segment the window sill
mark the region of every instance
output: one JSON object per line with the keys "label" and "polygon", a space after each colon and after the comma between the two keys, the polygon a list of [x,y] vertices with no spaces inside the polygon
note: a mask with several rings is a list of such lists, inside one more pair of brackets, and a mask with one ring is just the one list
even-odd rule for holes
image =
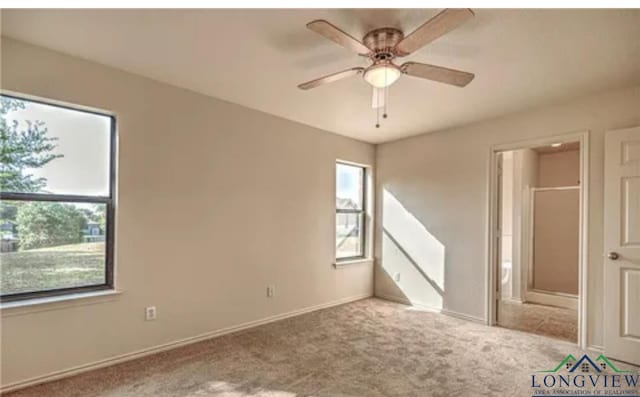
{"label": "window sill", "polygon": [[334,262],[333,265],[336,268],[340,268],[353,265],[366,264],[373,264],[373,258],[360,258],[356,259],[344,260]]}
{"label": "window sill", "polygon": [[0,314],[5,317],[28,314],[37,312],[62,309],[72,307],[101,303],[115,300],[124,291],[111,289],[109,290],[96,291],[77,293],[73,293],[65,295],[37,298],[6,302],[0,303]]}

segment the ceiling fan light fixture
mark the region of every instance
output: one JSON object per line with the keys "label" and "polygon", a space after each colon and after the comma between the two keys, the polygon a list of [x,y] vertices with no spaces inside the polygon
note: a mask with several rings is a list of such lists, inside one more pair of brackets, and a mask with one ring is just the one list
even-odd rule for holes
{"label": "ceiling fan light fixture", "polygon": [[363,78],[372,86],[378,88],[383,88],[392,85],[402,74],[401,70],[395,64],[388,62],[383,63],[378,63],[371,66],[365,70]]}

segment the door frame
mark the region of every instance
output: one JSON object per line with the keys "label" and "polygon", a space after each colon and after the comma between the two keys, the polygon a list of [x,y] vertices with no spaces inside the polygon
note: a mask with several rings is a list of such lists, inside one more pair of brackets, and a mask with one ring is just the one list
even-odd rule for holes
{"label": "door frame", "polygon": [[499,154],[506,151],[526,149],[549,145],[555,142],[580,142],[580,180],[581,184],[580,201],[579,260],[578,322],[578,332],[577,345],[583,349],[587,349],[587,320],[588,284],[589,206],[589,130],[576,132],[552,135],[508,143],[491,145],[489,153],[488,192],[488,217],[487,221],[488,231],[487,238],[488,256],[486,262],[486,305],[485,312],[487,325],[492,326],[497,325],[497,309],[500,287],[496,280],[500,265],[497,261],[500,257],[499,246],[500,230],[499,226],[498,161]]}

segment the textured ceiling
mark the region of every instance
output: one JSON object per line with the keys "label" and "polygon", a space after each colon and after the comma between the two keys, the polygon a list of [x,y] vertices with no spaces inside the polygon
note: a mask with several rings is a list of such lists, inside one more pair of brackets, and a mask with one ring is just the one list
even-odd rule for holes
{"label": "textured ceiling", "polygon": [[305,24],[314,19],[327,19],[358,38],[372,28],[390,26],[409,32],[440,10],[430,9],[358,10],[2,10],[2,33],[7,36],[122,69],[336,133],[375,143],[456,126],[605,89],[640,83],[640,10],[509,10],[475,9],[477,17],[404,60],[426,62],[476,73],[476,79],[464,89],[404,76],[390,89],[389,116],[380,129],[375,128],[375,112],[371,107],[371,89],[359,76],[305,92],[295,88],[298,83],[354,66],[366,66],[366,61],[305,28]]}

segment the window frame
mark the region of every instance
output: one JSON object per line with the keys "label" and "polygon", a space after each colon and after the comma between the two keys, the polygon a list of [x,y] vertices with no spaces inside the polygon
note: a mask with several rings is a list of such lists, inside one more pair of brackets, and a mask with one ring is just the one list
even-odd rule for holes
{"label": "window frame", "polygon": [[[338,257],[338,252],[336,246],[334,253],[336,263],[346,262],[364,259],[367,257],[367,240],[366,236],[367,232],[367,188],[368,170],[366,166],[358,164],[337,160],[335,166],[341,165],[358,168],[362,169],[362,174],[361,199],[362,205],[361,209],[340,209],[336,207],[336,216],[339,214],[351,214],[362,215],[362,228],[360,238],[360,242],[362,249],[362,253],[359,255],[344,257]],[[334,228],[334,234],[337,234],[337,224]],[[337,174],[335,171],[334,175],[337,183]],[[337,188],[336,190],[336,199],[337,197]]]}
{"label": "window frame", "polygon": [[9,302],[89,292],[101,291],[114,289],[114,257],[115,235],[115,203],[116,181],[116,119],[115,115],[85,108],[80,105],[76,106],[58,103],[54,101],[11,93],[0,92],[1,96],[27,102],[31,102],[54,107],[108,117],[110,121],[109,158],[109,194],[105,196],[95,196],[60,194],[40,193],[5,192],[0,190],[0,201],[26,201],[105,204],[106,208],[105,221],[106,225],[105,248],[105,282],[101,284],[33,291],[0,295],[0,302]]}

